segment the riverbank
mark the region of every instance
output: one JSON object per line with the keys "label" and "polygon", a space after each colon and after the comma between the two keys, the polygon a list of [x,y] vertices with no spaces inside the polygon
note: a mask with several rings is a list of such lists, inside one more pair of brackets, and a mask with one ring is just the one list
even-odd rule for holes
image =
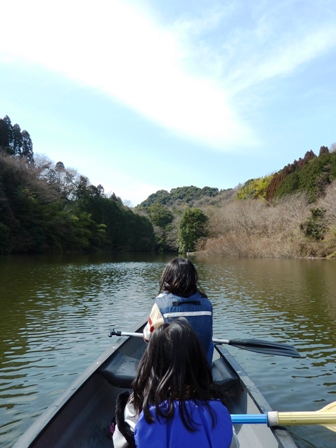
{"label": "riverbank", "polygon": [[280,258],[303,259],[332,259],[336,258],[336,249],[335,240],[333,236],[322,241],[297,241],[290,238],[284,238],[277,240],[270,238],[259,238],[251,237],[245,234],[228,234],[217,237],[208,239],[204,244],[201,250],[194,253],[203,256],[222,256],[228,258]]}

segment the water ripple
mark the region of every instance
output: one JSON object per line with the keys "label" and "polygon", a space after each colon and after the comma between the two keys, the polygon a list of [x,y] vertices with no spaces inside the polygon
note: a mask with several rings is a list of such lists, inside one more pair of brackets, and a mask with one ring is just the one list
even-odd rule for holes
{"label": "water ripple", "polygon": [[[0,345],[0,438],[3,448],[10,447],[16,439],[47,406],[101,353],[113,342],[106,335],[112,327],[129,331],[150,309],[158,289],[158,280],[169,257],[134,255],[112,255],[72,256],[59,258],[19,257],[11,263],[9,258],[0,266],[4,281],[0,282],[2,303],[1,326],[3,339]],[[260,388],[275,410],[317,410],[334,399],[336,392],[336,334],[335,263],[311,262],[307,260],[249,260],[195,259],[202,286],[214,305],[214,335],[219,338],[256,338],[294,345],[303,357],[296,359],[258,354],[231,347],[231,351]],[[336,435],[321,427],[304,427],[291,430],[300,448],[322,448],[336,446]]]}

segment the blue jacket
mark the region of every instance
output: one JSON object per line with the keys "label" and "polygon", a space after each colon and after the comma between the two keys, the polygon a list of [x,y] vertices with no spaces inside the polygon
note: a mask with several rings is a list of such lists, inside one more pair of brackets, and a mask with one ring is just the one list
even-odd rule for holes
{"label": "blue jacket", "polygon": [[[168,421],[162,421],[155,418],[155,406],[150,407],[151,413],[155,419],[154,423],[150,424],[146,421],[142,412],[136,425],[134,434],[136,447],[141,448],[155,447],[156,448],[185,448],[189,447],[214,448],[229,448],[231,444],[233,433],[232,422],[228,411],[224,405],[218,400],[209,401],[210,406],[214,411],[216,425],[212,428],[212,422],[210,414],[206,407],[199,402],[188,400],[186,403],[188,412],[197,424],[198,430],[191,432],[186,429],[181,419],[179,411],[179,401],[174,401],[174,415],[172,419]],[[167,402],[163,402],[161,406],[167,406]]]}
{"label": "blue jacket", "polygon": [[212,320],[212,304],[209,299],[204,297],[198,292],[187,298],[176,296],[170,293],[165,292],[156,297],[156,303],[160,311],[165,322],[169,322],[179,317],[185,317],[198,336],[204,349],[210,366],[212,363],[213,349],[214,347],[212,337],[213,337]]}

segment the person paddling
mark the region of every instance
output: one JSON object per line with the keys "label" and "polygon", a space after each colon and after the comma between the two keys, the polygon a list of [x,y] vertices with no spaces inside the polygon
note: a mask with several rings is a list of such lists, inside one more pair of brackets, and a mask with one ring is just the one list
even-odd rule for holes
{"label": "person paddling", "polygon": [[116,412],[116,424],[113,439],[115,448],[135,447],[140,448],[183,448],[191,446],[199,446],[203,448],[239,448],[239,442],[233,428],[230,415],[225,405],[225,394],[213,381],[210,367],[199,339],[185,318],[181,318],[169,323],[165,323],[154,331],[144,354],[140,361],[135,379],[132,385],[132,394],[125,392],[118,397]]}
{"label": "person paddling", "polygon": [[212,305],[205,293],[198,288],[198,274],[196,269],[192,262],[188,259],[180,258],[175,258],[166,265],[160,278],[158,295],[153,306],[147,323],[143,331],[144,339],[148,342],[154,330],[166,322],[170,322],[178,317],[185,317],[193,328],[200,340],[205,350],[209,366],[212,362],[213,350],[213,310]]}

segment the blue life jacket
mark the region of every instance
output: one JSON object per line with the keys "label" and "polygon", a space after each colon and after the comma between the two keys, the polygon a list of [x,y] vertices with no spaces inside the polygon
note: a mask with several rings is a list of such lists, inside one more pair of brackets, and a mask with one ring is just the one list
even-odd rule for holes
{"label": "blue life jacket", "polygon": [[[136,447],[141,448],[155,447],[156,448],[184,448],[191,447],[214,448],[229,448],[231,444],[233,433],[231,418],[227,409],[219,400],[213,400],[208,402],[213,411],[215,424],[213,427],[211,416],[208,409],[200,402],[196,402],[192,400],[186,400],[186,407],[187,411],[196,424],[196,431],[192,432],[188,431],[182,421],[179,410],[179,401],[174,401],[174,415],[172,419],[167,421],[161,417],[157,418],[154,405],[150,407],[150,411],[155,420],[153,424],[146,421],[142,411],[135,426],[135,430],[134,434]],[[167,402],[165,401],[161,405],[163,409],[167,408]]]}
{"label": "blue life jacket", "polygon": [[205,351],[208,362],[211,367],[212,362],[213,352],[214,347],[212,337],[213,337],[212,322],[212,304],[208,298],[204,297],[198,292],[187,298],[177,296],[166,292],[162,293],[156,297],[156,303],[164,319],[164,322],[169,322],[179,317],[183,317],[187,319],[189,323],[198,336]]}

